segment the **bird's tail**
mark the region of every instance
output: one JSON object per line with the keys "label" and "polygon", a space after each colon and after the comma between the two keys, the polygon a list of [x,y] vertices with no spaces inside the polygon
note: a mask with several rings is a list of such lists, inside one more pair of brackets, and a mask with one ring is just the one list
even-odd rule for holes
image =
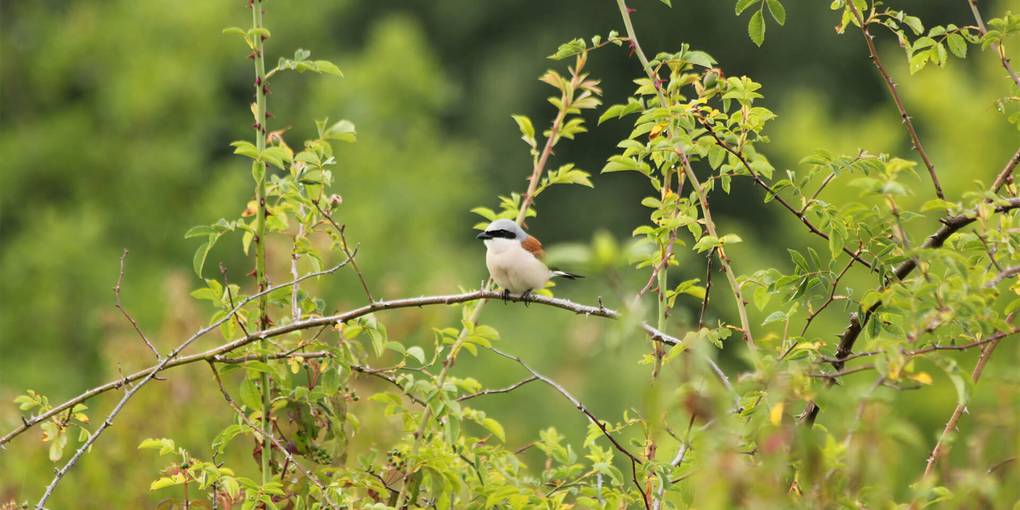
{"label": "bird's tail", "polygon": [[585,277],[582,275],[576,274],[564,271],[554,269],[552,272],[553,277],[562,277],[571,280],[580,279]]}

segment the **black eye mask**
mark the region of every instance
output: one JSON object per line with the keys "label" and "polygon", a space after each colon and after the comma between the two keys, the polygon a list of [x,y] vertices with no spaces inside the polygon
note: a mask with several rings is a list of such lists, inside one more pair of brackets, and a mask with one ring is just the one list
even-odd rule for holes
{"label": "black eye mask", "polygon": [[516,239],[516,234],[510,231],[503,229],[498,229],[496,230],[486,231],[479,234],[477,237],[481,239],[492,239],[497,238],[512,239]]}

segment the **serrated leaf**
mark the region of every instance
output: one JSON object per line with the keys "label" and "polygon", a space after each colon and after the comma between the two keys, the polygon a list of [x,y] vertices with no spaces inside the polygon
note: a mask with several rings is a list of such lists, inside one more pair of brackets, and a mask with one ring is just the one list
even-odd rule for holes
{"label": "serrated leaf", "polygon": [[963,36],[958,33],[952,33],[947,36],[946,41],[950,51],[958,58],[966,58],[967,54],[967,43]]}
{"label": "serrated leaf", "polygon": [[785,25],[786,17],[786,11],[783,5],[780,0],[767,0],[766,2],[770,12],[772,16],[776,21],[779,25]]}
{"label": "serrated leaf", "polygon": [[764,16],[762,10],[757,10],[751,17],[748,23],[747,32],[750,38],[755,45],[761,47],[764,41],[766,26],[765,28]]}
{"label": "serrated leaf", "polygon": [[752,5],[753,5],[761,0],[737,0],[735,7],[735,14],[739,15],[745,10]]}

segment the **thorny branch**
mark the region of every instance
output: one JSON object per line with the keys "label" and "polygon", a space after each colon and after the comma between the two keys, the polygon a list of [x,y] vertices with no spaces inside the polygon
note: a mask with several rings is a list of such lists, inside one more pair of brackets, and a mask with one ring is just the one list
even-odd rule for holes
{"label": "thorny branch", "polygon": [[[713,126],[700,112],[693,110],[692,112],[700,125],[706,129],[717,145],[738,159],[751,176],[753,181],[805,225],[809,232],[827,241],[829,240],[829,236],[813,224],[807,217],[803,209],[799,210],[795,208],[788,202],[775,190],[754,170],[741,151],[735,149],[719,137]],[[859,252],[852,251],[844,246],[843,251],[853,259],[869,269],[873,269],[872,264],[862,259]]]}
{"label": "thorny branch", "polygon": [[[927,460],[923,476],[928,478],[940,456],[944,454],[947,447],[946,442],[948,437],[955,429],[963,413],[966,412],[966,402],[961,401],[957,404],[952,413]],[[1000,341],[1014,331],[1003,333],[994,336],[990,339],[991,341],[984,346],[972,372],[971,377],[972,382],[976,384],[982,375],[985,366],[991,354]]]}
{"label": "thorny branch", "polygon": [[[998,55],[1002,66],[1007,72],[1010,77],[1015,84],[1020,88],[1020,76],[1014,70],[1011,65],[1010,59],[1007,57],[1004,46],[998,43],[992,43],[991,47]],[[981,35],[986,35],[987,29],[984,20],[977,5],[977,0],[967,0]]]}
{"label": "thorny branch", "polygon": [[853,1],[848,1],[847,6],[851,11],[859,27],[866,42],[870,59],[878,70],[891,95],[899,113],[905,128],[912,142],[912,147],[921,158],[931,178],[937,197],[941,199],[945,197],[934,166],[923,146],[914,126],[910,116],[897,90],[897,86],[879,58],[877,49],[874,43],[874,37],[871,33],[869,27],[870,19],[865,19]]}
{"label": "thorny branch", "polygon": [[[195,340],[217,327],[245,304],[258,296],[249,296],[222,319],[204,328],[191,337],[161,363],[91,389],[39,415],[26,419],[22,425],[0,438],[0,445],[5,444],[24,431],[74,405],[88,400],[97,395],[122,387],[126,384],[144,379],[165,369],[215,358],[257,341],[286,334],[291,332],[346,322],[378,311],[439,305],[450,305],[479,300],[504,300],[503,293],[491,290],[479,290],[459,294],[428,296],[375,302],[353,310],[328,316],[310,318],[257,332],[200,353],[178,357],[181,350]],[[580,315],[617,319],[622,315],[618,312],[609,308],[584,305],[565,299],[540,296],[528,297],[528,303],[549,306],[573,312]],[[654,340],[670,345],[677,345],[681,340],[660,331],[646,323],[641,323],[640,328]],[[506,300],[523,303],[523,297],[510,295]],[[294,282],[289,282],[270,288],[267,293],[289,285]],[[340,265],[314,275],[324,274],[339,269]],[[302,280],[313,276],[307,274]]]}
{"label": "thorny branch", "polygon": [[[659,84],[659,78],[651,66],[637,39],[630,16],[630,11],[623,0],[617,0],[617,4],[622,17],[630,44],[648,77],[652,81],[661,105],[664,109],[669,109],[670,105]],[[742,331],[748,345],[752,351],[756,350],[746,313],[746,304],[734,273],[722,247],[718,247],[716,253],[733,292],[741,322]],[[711,235],[718,237],[712,221],[706,193],[694,173],[684,151],[677,147],[677,153],[681,160],[684,171],[699,198],[707,229]],[[674,134],[674,129],[668,129],[667,136],[671,138]]]}

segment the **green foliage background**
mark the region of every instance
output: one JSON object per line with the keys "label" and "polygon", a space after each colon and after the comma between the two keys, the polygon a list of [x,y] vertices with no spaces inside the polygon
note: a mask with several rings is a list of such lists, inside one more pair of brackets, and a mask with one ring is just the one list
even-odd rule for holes
{"label": "green foliage background", "polygon": [[[10,400],[30,387],[58,400],[149,363],[151,356],[112,306],[121,249],[129,249],[123,301],[158,345],[168,349],[201,323],[210,310],[187,294],[200,284],[189,267],[195,246],[182,238],[188,227],[235,215],[251,194],[247,163],[232,155],[227,142],[248,136],[250,67],[236,38],[221,35],[222,27],[245,24],[241,2],[205,1],[0,2],[0,403],[0,421],[6,431],[19,420]],[[339,148],[334,188],[345,198],[341,218],[362,250],[362,265],[378,293],[395,298],[475,287],[485,276],[482,246],[473,239],[471,206],[494,206],[494,195],[523,190],[531,160],[509,115],[522,112],[544,126],[552,114],[537,76],[552,64],[544,58],[563,40],[621,28],[612,2],[323,1],[291,3],[269,2],[273,35],[268,57],[275,62],[281,48],[303,47],[342,66],[346,79],[284,77],[274,82],[272,129],[291,127],[295,141],[313,134],[313,117],[329,111],[358,125],[358,143]],[[635,22],[649,51],[678,47],[681,41],[713,54],[731,75],[747,74],[764,84],[765,104],[778,113],[764,149],[778,169],[797,168],[799,159],[816,148],[853,155],[860,148],[910,157],[908,142],[857,33],[838,37],[831,28],[837,21],[824,2],[789,2],[787,27],[770,26],[763,51],[755,48],[727,2],[678,2],[671,11],[650,0],[636,3]],[[609,122],[559,149],[555,161],[572,161],[594,173],[595,188],[566,187],[545,193],[529,229],[549,246],[551,255],[590,278],[556,289],[562,295],[590,304],[601,295],[609,306],[620,306],[622,289],[639,289],[648,273],[627,267],[625,253],[631,229],[644,221],[645,210],[634,206],[646,192],[644,183],[625,174],[596,174],[628,126]],[[171,435],[198,455],[230,416],[201,368],[183,368],[147,388],[57,491],[52,508],[150,508],[163,496],[146,490],[160,462],[135,451],[141,438]],[[992,103],[1009,89],[990,50],[908,78],[903,54],[888,38],[880,44],[951,197],[976,180],[990,182],[1020,138]],[[488,306],[483,317],[502,331],[501,342],[579,395],[592,408],[611,416],[639,402],[648,368],[636,365],[647,344],[617,335],[612,326],[542,307]],[[741,272],[790,264],[784,247],[805,244],[804,227],[775,208],[761,206],[760,192],[744,181],[713,204],[726,228],[745,239],[730,253]],[[893,494],[918,476],[932,443],[956,401],[949,381],[938,378],[920,399],[909,392],[890,394],[884,412],[900,415],[899,428],[886,432],[884,469]],[[586,421],[556,394],[536,385],[479,404],[507,427],[509,444],[524,444],[550,423],[579,441]],[[0,502],[34,498],[53,467],[34,431],[0,453]],[[973,418],[1016,422],[1018,343],[1004,342],[975,398],[998,403],[1003,415]],[[590,71],[603,82],[607,105],[624,100],[639,69],[624,49],[602,49],[591,57]],[[428,309],[394,313],[384,318],[394,340],[428,343],[431,329],[457,319],[456,310]],[[483,358],[462,360],[457,369],[493,386],[511,383],[522,375],[511,363]],[[966,2],[899,1],[929,24],[970,21]],[[354,275],[342,272],[319,284],[330,311],[361,304]],[[220,243],[206,267],[222,261],[235,277],[250,270],[236,243]],[[380,411],[365,418],[366,444],[388,444],[393,434]],[[829,407],[820,421],[837,430],[856,410],[850,405]],[[687,327],[700,302],[690,298],[672,318],[671,328]],[[837,334],[846,322],[842,311],[820,317],[818,329]],[[703,259],[690,259],[673,278],[703,277]],[[270,260],[283,261],[290,247],[269,245]],[[841,392],[858,395],[867,381],[849,380]],[[989,442],[1016,454],[1016,437]],[[1020,8],[1015,0],[987,7],[988,13]],[[112,404],[106,399],[94,403],[95,416]],[[286,279],[282,265],[276,264],[273,279]],[[953,458],[966,458],[967,448],[957,447]]]}

